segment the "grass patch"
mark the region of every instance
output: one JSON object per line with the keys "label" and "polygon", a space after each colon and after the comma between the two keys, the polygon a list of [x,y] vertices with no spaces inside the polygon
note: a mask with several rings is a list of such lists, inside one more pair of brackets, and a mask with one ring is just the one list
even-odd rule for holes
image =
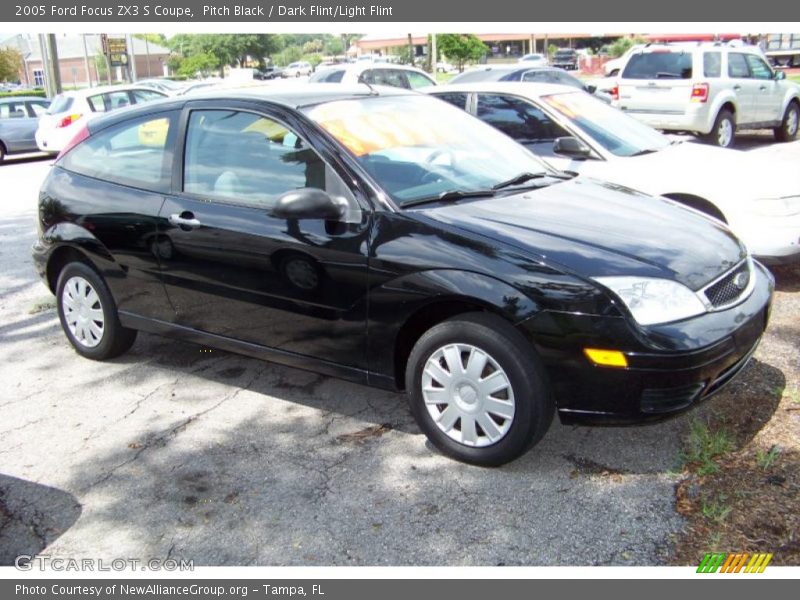
{"label": "grass patch", "polygon": [[719,468],[716,458],[731,450],[733,446],[733,439],[729,432],[723,428],[712,430],[708,424],[698,419],[694,419],[690,424],[689,438],[686,446],[681,455],[681,461],[684,467],[689,466],[695,466],[698,475],[705,475],[718,472]]}
{"label": "grass patch", "polygon": [[762,449],[758,449],[756,452],[756,462],[758,466],[765,470],[770,469],[777,460],[780,454],[780,448],[777,446],[772,446],[767,452]]}
{"label": "grass patch", "polygon": [[35,302],[31,308],[27,313],[32,315],[47,311],[56,308],[55,299],[53,298],[47,298],[49,299],[42,300]]}
{"label": "grass patch", "polygon": [[701,508],[704,518],[716,524],[722,523],[732,510],[731,506],[728,504],[726,495],[722,493],[718,493],[712,498],[704,496],[701,502]]}

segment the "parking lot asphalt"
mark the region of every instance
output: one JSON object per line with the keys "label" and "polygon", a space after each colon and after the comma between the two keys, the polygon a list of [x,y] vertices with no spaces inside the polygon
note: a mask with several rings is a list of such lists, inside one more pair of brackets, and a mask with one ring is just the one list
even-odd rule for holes
{"label": "parking lot asphalt", "polygon": [[[683,523],[674,506],[675,467],[689,422],[716,400],[691,414],[654,425],[622,428],[565,427],[555,422],[543,441],[523,458],[496,470],[459,464],[438,454],[414,425],[403,396],[142,333],[130,353],[107,363],[90,362],[72,351],[60,329],[51,294],[34,273],[29,250],[35,238],[36,192],[52,161],[14,158],[0,168],[0,537],[0,565],[21,553],[39,552],[64,558],[184,558],[200,565],[529,565],[660,564]],[[799,142],[781,146],[754,143],[750,151],[772,153],[782,160],[800,160]],[[762,344],[755,361],[770,361]]]}

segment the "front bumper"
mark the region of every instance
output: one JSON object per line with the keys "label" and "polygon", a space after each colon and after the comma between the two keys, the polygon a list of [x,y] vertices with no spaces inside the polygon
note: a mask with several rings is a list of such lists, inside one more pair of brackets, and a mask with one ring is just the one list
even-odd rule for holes
{"label": "front bumper", "polygon": [[[640,329],[634,328],[626,318],[578,314],[543,312],[521,323],[520,327],[534,344],[543,359],[556,400],[560,418],[564,423],[634,423],[655,420],[684,411],[720,390],[742,370],[752,356],[767,325],[774,283],[773,278],[764,267],[756,263],[756,285],[747,300],[731,308],[680,322]],[[583,353],[585,346],[623,351],[628,361],[628,368],[603,367],[592,364]]]}
{"label": "front bumper", "polygon": [[748,221],[740,223],[731,223],[731,227],[746,245],[750,253],[757,257],[762,262],[769,265],[791,264],[800,262],[800,215],[785,217],[762,217],[754,215]]}

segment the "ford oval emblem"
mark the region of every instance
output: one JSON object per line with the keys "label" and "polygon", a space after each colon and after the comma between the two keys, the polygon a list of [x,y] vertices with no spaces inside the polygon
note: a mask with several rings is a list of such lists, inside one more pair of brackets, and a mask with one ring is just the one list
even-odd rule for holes
{"label": "ford oval emblem", "polygon": [[734,276],[733,283],[736,288],[740,290],[744,290],[749,282],[749,272],[742,272]]}

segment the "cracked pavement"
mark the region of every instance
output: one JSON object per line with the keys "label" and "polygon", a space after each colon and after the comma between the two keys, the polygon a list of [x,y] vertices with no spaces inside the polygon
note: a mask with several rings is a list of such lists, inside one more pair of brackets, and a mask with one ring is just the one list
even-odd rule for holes
{"label": "cracked pavement", "polygon": [[661,564],[682,521],[674,508],[674,468],[691,415],[651,426],[623,428],[569,428],[555,422],[542,442],[521,459],[500,469],[481,469],[445,459],[430,446],[414,424],[402,396],[143,333],[129,353],[108,363],[89,362],[72,351],[61,331],[50,294],[35,274],[28,251],[35,238],[35,199],[50,161],[19,159],[0,167],[0,368],[0,564],[31,548],[51,556],[113,559],[119,557],[192,559],[196,565],[526,565]]}

